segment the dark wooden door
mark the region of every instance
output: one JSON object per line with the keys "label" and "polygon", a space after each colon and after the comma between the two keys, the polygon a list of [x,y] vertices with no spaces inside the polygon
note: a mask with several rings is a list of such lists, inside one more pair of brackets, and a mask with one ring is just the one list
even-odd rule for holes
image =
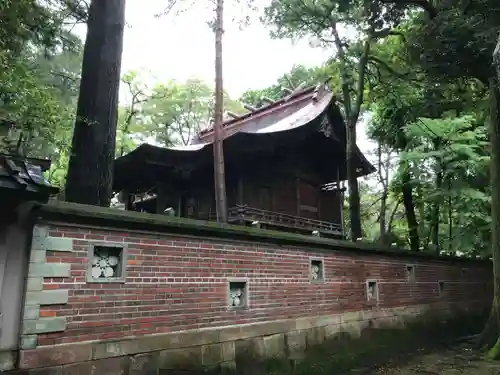
{"label": "dark wooden door", "polygon": [[336,191],[321,191],[320,196],[320,220],[335,223],[341,223],[341,210],[340,193]]}

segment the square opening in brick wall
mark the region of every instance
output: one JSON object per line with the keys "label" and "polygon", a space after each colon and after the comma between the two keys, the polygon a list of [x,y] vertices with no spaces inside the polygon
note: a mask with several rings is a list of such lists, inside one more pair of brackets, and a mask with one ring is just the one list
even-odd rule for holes
{"label": "square opening in brick wall", "polygon": [[323,260],[319,259],[311,259],[310,266],[310,273],[311,281],[314,282],[319,282],[324,281],[324,271]]}
{"label": "square opening in brick wall", "polygon": [[123,244],[93,244],[89,247],[88,260],[89,262],[87,272],[87,282],[124,282],[126,275],[126,246]]}
{"label": "square opening in brick wall", "polygon": [[228,297],[229,301],[229,308],[235,309],[248,307],[248,285],[246,281],[238,281],[234,280],[229,282],[229,293]]}
{"label": "square opening in brick wall", "polygon": [[378,282],[375,280],[367,280],[366,282],[366,286],[367,300],[370,302],[378,302],[379,298]]}
{"label": "square opening in brick wall", "polygon": [[444,294],[445,290],[445,282],[443,281],[439,281],[438,284],[438,293],[441,298]]}
{"label": "square opening in brick wall", "polygon": [[415,266],[413,265],[406,265],[406,271],[407,281],[410,283],[414,283],[416,280]]}

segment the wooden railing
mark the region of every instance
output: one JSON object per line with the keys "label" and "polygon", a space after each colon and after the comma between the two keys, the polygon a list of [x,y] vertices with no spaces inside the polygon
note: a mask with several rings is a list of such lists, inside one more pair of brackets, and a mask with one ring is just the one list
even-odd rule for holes
{"label": "wooden railing", "polygon": [[[343,232],[341,224],[328,222],[304,217],[300,217],[292,215],[265,210],[244,205],[239,205],[228,209],[228,221],[235,224],[239,223],[243,224],[254,223],[276,227],[280,227],[311,232],[316,231],[327,234],[342,235]],[[201,219],[215,220],[216,216],[214,212],[209,214],[200,214]]]}

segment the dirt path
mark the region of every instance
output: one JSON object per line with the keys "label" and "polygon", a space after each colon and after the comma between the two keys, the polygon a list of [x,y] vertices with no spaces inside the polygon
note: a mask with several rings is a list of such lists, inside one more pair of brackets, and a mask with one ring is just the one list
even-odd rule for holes
{"label": "dirt path", "polygon": [[390,363],[373,371],[368,372],[369,375],[467,375],[500,375],[500,362],[488,361],[482,358],[482,353],[472,349],[470,345],[462,345],[430,354],[424,354],[421,356],[417,356],[410,360],[406,364],[392,365]]}

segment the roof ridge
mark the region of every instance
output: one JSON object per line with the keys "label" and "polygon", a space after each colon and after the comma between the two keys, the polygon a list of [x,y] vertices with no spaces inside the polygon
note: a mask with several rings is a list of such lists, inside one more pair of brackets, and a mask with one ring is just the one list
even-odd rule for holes
{"label": "roof ridge", "polygon": [[[321,91],[330,91],[326,86],[328,81],[324,81],[323,83],[318,84],[309,86],[302,89],[297,90],[273,102],[255,109],[233,118],[227,119],[223,122],[223,127],[227,127],[238,122],[250,119],[252,117],[263,113],[269,110],[274,108],[278,108],[285,104],[306,94],[315,93]],[[201,139],[213,133],[213,125],[210,125],[205,128],[199,131],[195,139],[201,140]]]}

